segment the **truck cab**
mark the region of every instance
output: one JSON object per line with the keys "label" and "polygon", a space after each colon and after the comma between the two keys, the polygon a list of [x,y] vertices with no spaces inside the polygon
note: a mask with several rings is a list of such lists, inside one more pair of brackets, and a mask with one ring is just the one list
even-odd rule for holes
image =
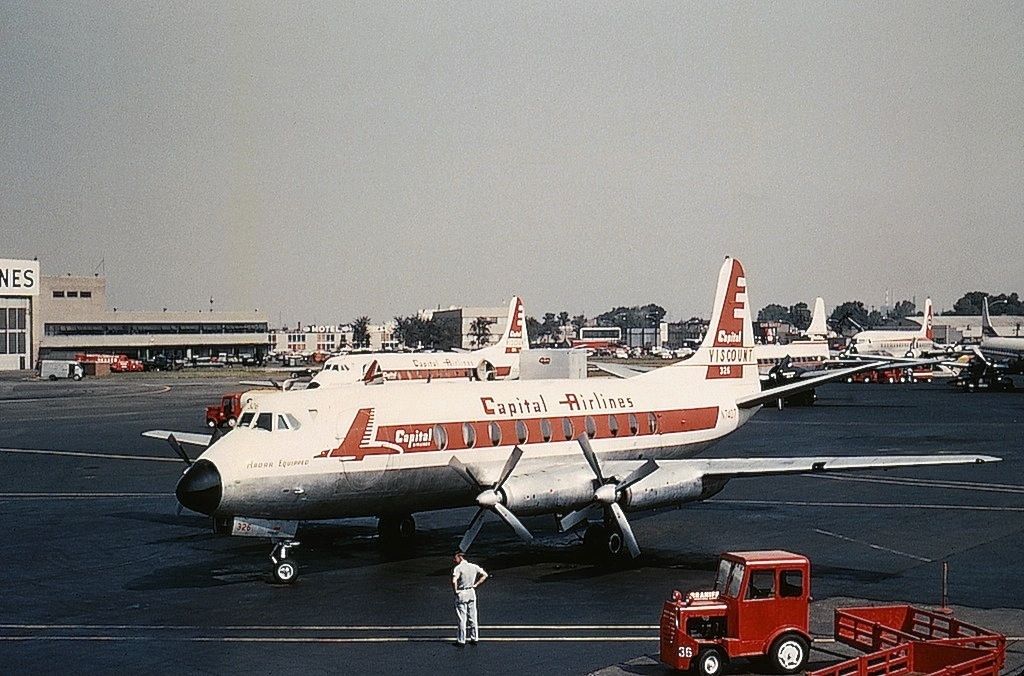
{"label": "truck cab", "polygon": [[808,630],[810,591],[810,565],[807,557],[789,552],[775,550],[725,553],[721,557],[713,590],[691,592],[685,595],[676,590],[663,607],[660,629],[660,660],[678,671],[691,669],[702,676],[718,676],[732,658],[767,656],[772,666],[780,673],[789,674],[802,670],[807,660],[811,641]]}
{"label": "truck cab", "polygon": [[236,426],[241,409],[240,393],[232,393],[222,397],[221,403],[217,405],[207,406],[206,411],[206,425],[211,428],[227,426],[232,428]]}

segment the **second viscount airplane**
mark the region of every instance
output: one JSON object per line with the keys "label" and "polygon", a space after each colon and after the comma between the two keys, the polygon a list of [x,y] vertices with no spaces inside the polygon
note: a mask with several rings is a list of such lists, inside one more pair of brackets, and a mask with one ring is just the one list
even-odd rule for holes
{"label": "second viscount airplane", "polygon": [[[839,370],[762,393],[759,383],[745,273],[739,261],[728,257],[721,269],[710,328],[699,350],[687,360],[627,379],[358,384],[341,387],[263,394],[252,399],[234,431],[212,442],[180,479],[175,493],[182,506],[210,516],[226,532],[275,538],[273,577],[282,582],[294,581],[298,568],[288,551],[299,522],[361,516],[378,516],[381,538],[399,542],[415,533],[414,512],[478,505],[479,509],[460,544],[468,549],[490,511],[496,514],[524,539],[532,538],[518,516],[556,513],[563,531],[586,526],[585,542],[614,556],[640,553],[625,513],[700,501],[720,492],[731,478],[927,465],[985,462],[999,459],[980,455],[728,458],[701,459],[693,457],[743,424],[765,403],[876,365],[870,364]],[[180,440],[207,445],[211,437],[184,434]],[[170,432],[153,431],[145,435],[168,439]]]}

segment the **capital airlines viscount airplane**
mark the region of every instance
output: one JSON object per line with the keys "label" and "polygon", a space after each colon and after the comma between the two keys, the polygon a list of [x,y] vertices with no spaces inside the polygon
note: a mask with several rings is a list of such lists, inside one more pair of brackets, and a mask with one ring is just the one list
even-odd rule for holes
{"label": "capital airlines viscount airplane", "polygon": [[[628,379],[410,383],[348,386],[262,394],[249,402],[236,429],[213,441],[180,478],[175,492],[182,506],[214,517],[215,525],[236,534],[278,538],[271,557],[276,581],[294,581],[298,568],[288,551],[299,522],[361,516],[378,516],[381,538],[401,541],[415,532],[414,512],[478,505],[479,509],[459,546],[468,550],[489,511],[495,513],[525,540],[532,537],[517,516],[556,513],[563,531],[588,525],[584,541],[613,555],[640,553],[625,513],[696,502],[719,493],[731,478],[995,461],[999,458],[977,455],[732,458],[697,459],[693,457],[746,422],[764,403],[876,365],[868,364],[840,370],[762,393],[754,353],[746,277],[739,261],[727,257],[720,271],[711,328],[697,352],[685,361]],[[180,440],[203,445],[211,440],[204,435],[181,435]],[[154,430],[145,435],[168,439],[172,433]],[[176,440],[169,440],[187,460]]]}
{"label": "capital airlines viscount airplane", "polygon": [[792,366],[802,369],[812,370],[822,369],[830,358],[824,300],[820,297],[816,297],[810,325],[803,335],[803,339],[784,344],[775,344],[755,345],[755,356],[762,379],[766,379],[770,371],[788,357]]}
{"label": "capital airlines viscount airplane", "polygon": [[905,358],[917,358],[939,351],[945,350],[947,346],[935,346],[933,334],[933,313],[931,298],[925,300],[924,321],[920,329],[914,330],[872,330],[862,331],[853,336],[848,353],[854,355]]}
{"label": "capital airlines viscount airplane", "polygon": [[363,380],[369,365],[376,363],[378,371],[385,380],[430,380],[455,378],[481,380],[518,379],[520,370],[520,353],[529,348],[523,304],[519,296],[513,296],[510,303],[506,327],[499,341],[494,345],[468,352],[354,354],[332,357],[326,361],[323,370],[313,378],[310,388],[332,385],[357,383]]}
{"label": "capital airlines viscount airplane", "polygon": [[1005,337],[999,336],[991,322],[989,311],[988,296],[983,299],[982,329],[983,337],[978,349],[986,361],[994,362],[1016,373],[1024,372],[1024,337]]}

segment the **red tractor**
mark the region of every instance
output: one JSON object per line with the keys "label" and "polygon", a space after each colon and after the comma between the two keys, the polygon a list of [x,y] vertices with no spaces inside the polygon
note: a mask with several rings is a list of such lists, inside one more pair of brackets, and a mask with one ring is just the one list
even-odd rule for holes
{"label": "red tractor", "polygon": [[811,640],[808,629],[810,592],[810,563],[806,557],[783,551],[728,552],[722,555],[713,591],[693,592],[685,596],[677,590],[663,606],[660,629],[660,660],[676,670],[691,669],[701,676],[716,676],[722,673],[728,661],[740,657],[766,657],[775,670],[784,674],[793,674],[804,669],[810,650]]}
{"label": "red tractor", "polygon": [[228,426],[233,428],[237,423],[241,408],[240,393],[231,393],[223,396],[220,405],[206,406],[206,425],[211,428]]}

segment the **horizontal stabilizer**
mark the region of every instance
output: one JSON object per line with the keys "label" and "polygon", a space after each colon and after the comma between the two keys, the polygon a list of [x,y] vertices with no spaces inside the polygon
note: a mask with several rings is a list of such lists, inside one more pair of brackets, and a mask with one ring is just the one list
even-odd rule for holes
{"label": "horizontal stabilizer", "polygon": [[602,362],[590,362],[590,365],[594,367],[598,370],[617,378],[622,378],[624,379],[633,377],[642,373],[647,372],[652,369],[637,369],[632,367],[619,364],[614,364]]}
{"label": "horizontal stabilizer", "polygon": [[737,406],[742,409],[751,408],[775,401],[779,399],[810,390],[820,385],[839,380],[844,379],[853,374],[879,368],[881,364],[873,362],[869,362],[858,366],[831,371],[809,378],[802,379],[796,382],[742,397],[737,400]]}
{"label": "horizontal stabilizer", "polygon": [[205,447],[209,445],[212,435],[183,432],[175,432],[164,430],[151,430],[142,433],[143,437],[165,440],[173,435],[180,443]]}
{"label": "horizontal stabilizer", "polygon": [[708,477],[733,478],[825,472],[834,472],[876,469],[888,469],[905,467],[999,462],[1001,458],[985,455],[957,454],[943,455],[938,454],[897,456],[888,455],[870,456],[837,456],[762,458],[725,458],[658,461],[665,468],[679,467],[684,463],[698,473]]}

